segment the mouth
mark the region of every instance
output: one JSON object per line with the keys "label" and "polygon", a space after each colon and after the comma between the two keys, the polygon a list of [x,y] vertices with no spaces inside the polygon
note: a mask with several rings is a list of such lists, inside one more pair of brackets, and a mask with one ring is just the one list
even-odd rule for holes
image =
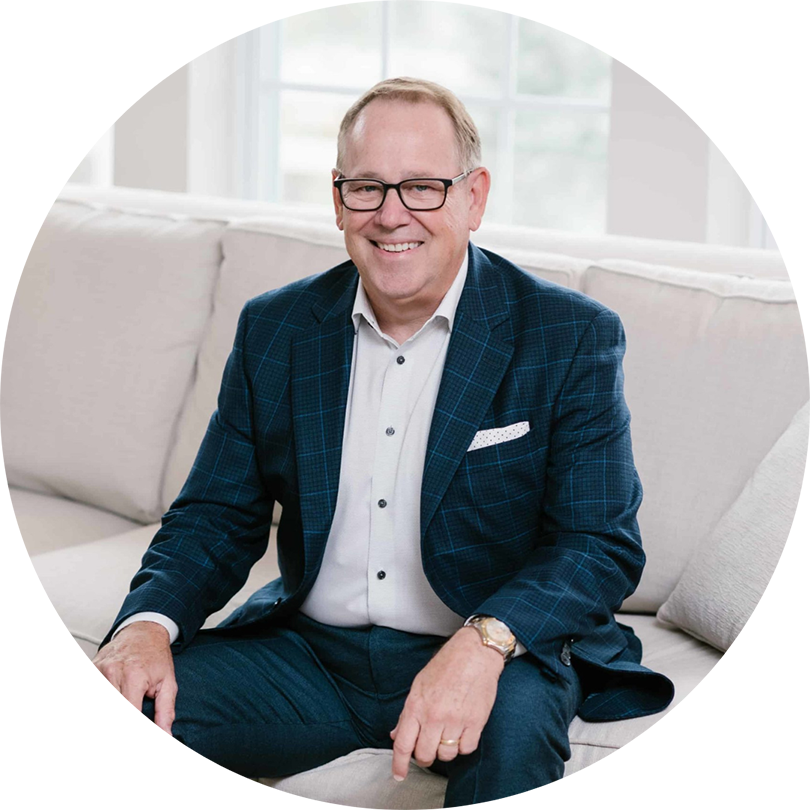
{"label": "mouth", "polygon": [[385,243],[369,240],[377,249],[390,254],[409,253],[419,248],[424,243],[417,241],[390,243]]}

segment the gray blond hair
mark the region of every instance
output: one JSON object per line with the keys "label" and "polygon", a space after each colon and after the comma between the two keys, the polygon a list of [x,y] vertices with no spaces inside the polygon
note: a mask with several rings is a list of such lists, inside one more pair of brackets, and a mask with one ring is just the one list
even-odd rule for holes
{"label": "gray blond hair", "polygon": [[348,137],[359,116],[367,105],[376,100],[404,101],[415,104],[424,103],[432,103],[442,108],[449,115],[455,133],[458,156],[461,163],[461,170],[466,171],[478,168],[481,164],[481,143],[479,134],[476,126],[462,102],[448,89],[434,82],[407,77],[398,77],[384,80],[376,84],[355,101],[346,113],[341,123],[338,136],[336,169],[341,172]]}

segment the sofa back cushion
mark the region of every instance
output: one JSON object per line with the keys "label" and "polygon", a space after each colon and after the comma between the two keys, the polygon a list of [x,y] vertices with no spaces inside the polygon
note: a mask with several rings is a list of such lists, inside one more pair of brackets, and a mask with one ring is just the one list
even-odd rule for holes
{"label": "sofa back cushion", "polygon": [[626,611],[656,611],[673,590],[695,549],[707,539],[717,522],[741,492],[744,485],[808,397],[807,360],[798,309],[790,282],[761,280],[648,265],[627,261],[605,261],[586,270],[583,291],[617,311],[626,329],[625,391],[632,418],[633,449],[645,495],[638,517],[648,561],[639,589],[624,603]]}
{"label": "sofa back cushion", "polygon": [[526,250],[507,247],[493,251],[530,273],[564,287],[580,290],[583,282],[584,273],[591,264],[588,260],[560,254],[548,253],[535,250]]}
{"label": "sofa back cushion", "polygon": [[[332,224],[262,217],[231,220],[223,239],[223,263],[215,294],[212,319],[201,349],[196,379],[180,419],[176,443],[171,453],[163,489],[163,502],[166,509],[178,494],[191,467],[216,404],[224,366],[232,346],[240,309],[249,298],[307,276],[322,272],[348,259],[342,233]],[[528,271],[561,285],[577,288],[589,263],[584,260],[559,255],[522,250],[503,253],[506,257],[518,263]]]}
{"label": "sofa back cushion", "polygon": [[[163,506],[167,508],[179,493],[195,458],[215,408],[223,371],[233,344],[239,314],[246,301],[255,296],[298,279],[324,271],[348,259],[339,230],[312,225],[272,222],[251,222],[233,221],[225,231],[222,240],[223,259],[221,273],[215,290],[212,317],[201,347],[196,378],[179,421],[176,442],[171,452],[162,491]],[[332,229],[338,235],[336,240],[332,235]]]}
{"label": "sofa back cushion", "polygon": [[161,482],[181,407],[192,380],[198,348],[209,317],[215,280],[219,269],[222,222],[116,211],[101,206],[57,201],[49,213],[31,249],[11,311],[2,367],[2,439],[8,478],[13,485],[75,499],[142,522],[157,520],[162,512]]}

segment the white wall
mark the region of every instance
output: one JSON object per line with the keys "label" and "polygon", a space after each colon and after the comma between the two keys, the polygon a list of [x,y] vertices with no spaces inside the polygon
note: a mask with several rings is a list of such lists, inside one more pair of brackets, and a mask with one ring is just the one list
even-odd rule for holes
{"label": "white wall", "polygon": [[114,127],[114,185],[121,186],[183,192],[187,191],[187,169],[189,130],[188,99],[188,64],[162,81],[135,103],[119,118]]}
{"label": "white wall", "polygon": [[[783,135],[805,136],[810,128],[810,106],[807,102],[807,78],[810,74],[810,50],[806,41],[810,25],[810,5],[787,0],[614,0],[613,90],[608,175],[608,233],[703,242],[711,228],[712,217],[723,213],[709,210],[710,140],[717,131],[740,131],[740,135],[772,135],[775,128]],[[745,234],[738,234],[739,244],[745,244]]]}
{"label": "white wall", "polygon": [[234,68],[235,0],[115,0],[115,185],[226,196],[232,196],[235,158]]}

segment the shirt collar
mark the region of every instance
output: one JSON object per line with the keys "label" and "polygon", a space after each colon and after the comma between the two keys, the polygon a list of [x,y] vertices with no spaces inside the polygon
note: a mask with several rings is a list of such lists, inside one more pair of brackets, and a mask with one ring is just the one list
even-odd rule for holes
{"label": "shirt collar", "polygon": [[[456,312],[467,275],[468,265],[468,256],[465,250],[464,258],[453,282],[437,308],[425,325],[438,318],[444,319],[447,324],[448,331],[452,332]],[[361,316],[376,330],[379,331],[377,320],[365,290],[361,279],[358,284],[352,315],[355,333],[359,330]]]}

